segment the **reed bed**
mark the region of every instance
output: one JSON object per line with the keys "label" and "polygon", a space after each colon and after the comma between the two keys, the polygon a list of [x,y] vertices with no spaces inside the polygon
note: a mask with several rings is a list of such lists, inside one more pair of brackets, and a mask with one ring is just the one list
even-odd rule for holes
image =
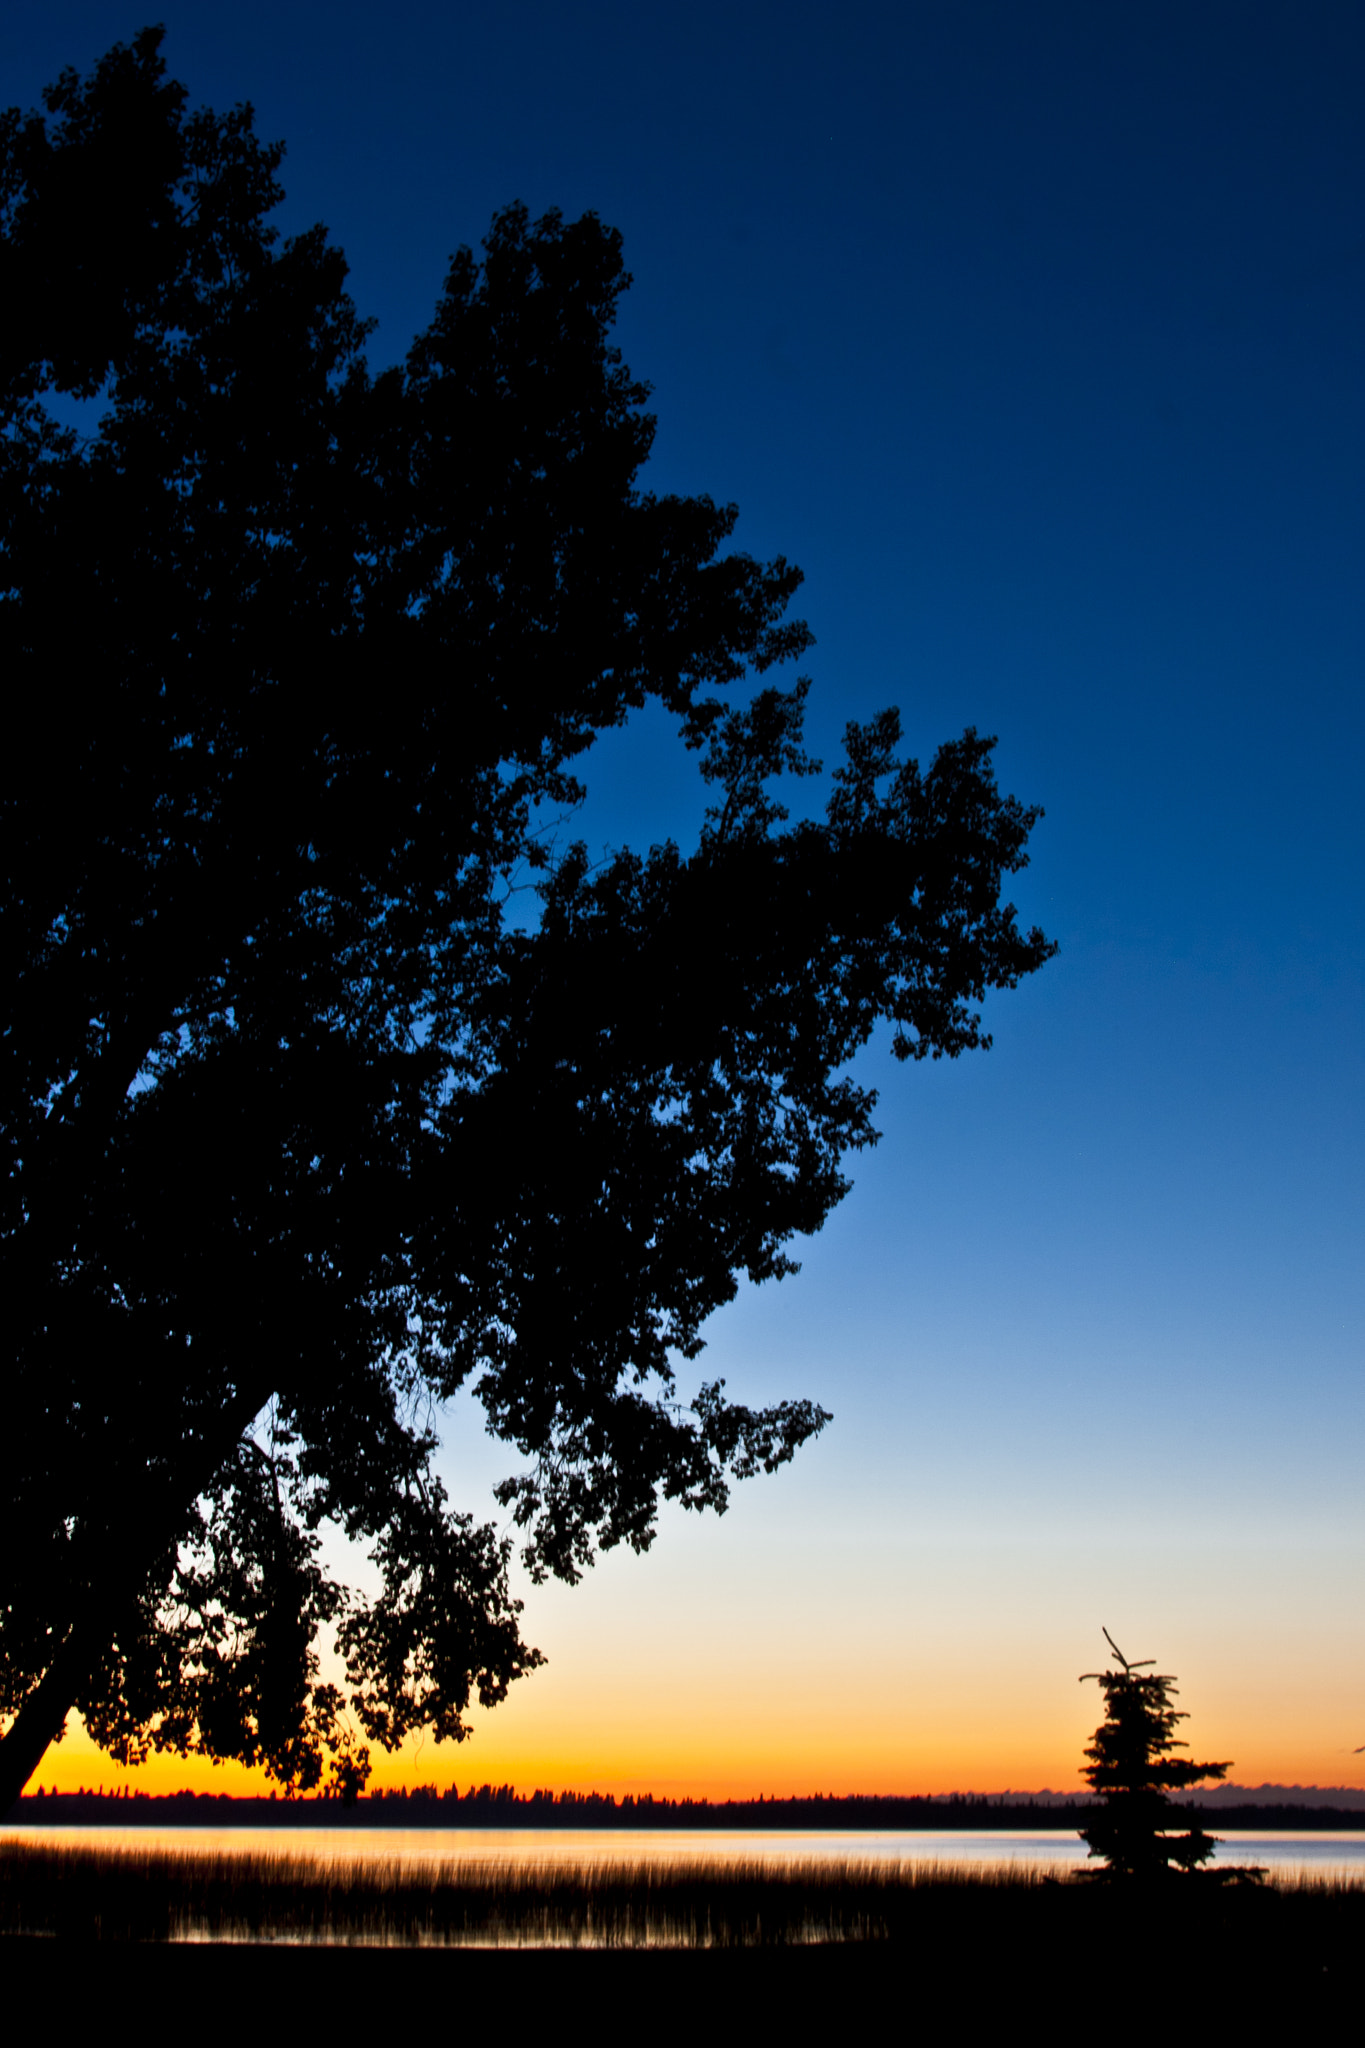
{"label": "reed bed", "polygon": [[[774,1948],[844,1944],[911,1944],[922,1951],[943,1933],[993,1927],[1020,1938],[1061,1932],[1059,1913],[1078,1930],[1114,1910],[1106,1891],[1040,1865],[1009,1863],[991,1866],[886,1859],[533,1861],[347,1862],[281,1853],[184,1852],[10,1842],[0,1844],[0,1934],[149,1942],[277,1943],[310,1946],[602,1948]],[[1348,1911],[1365,1934],[1365,1880],[1315,1870],[1285,1876],[1257,1892],[1334,1913]]]}
{"label": "reed bed", "polygon": [[963,1866],[884,1859],[532,1861],[347,1862],[288,1854],[202,1853],[19,1843],[0,1844],[0,1932],[161,1941],[268,1941],[313,1944],[647,1947],[743,1947],[893,1940],[917,1905],[950,1892],[1029,1894],[1058,1881],[1032,1865]]}

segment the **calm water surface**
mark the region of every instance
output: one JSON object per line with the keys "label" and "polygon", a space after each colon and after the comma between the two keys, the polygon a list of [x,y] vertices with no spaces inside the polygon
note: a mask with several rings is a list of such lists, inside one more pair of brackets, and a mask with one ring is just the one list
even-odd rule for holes
{"label": "calm water surface", "polygon": [[[57,1826],[49,1828],[27,1824],[0,1825],[0,1839],[118,1850],[172,1850],[187,1854],[274,1855],[346,1862],[556,1862],[684,1860],[786,1861],[823,1858],[964,1864],[1032,1863],[1067,1869],[1084,1864],[1084,1847],[1073,1830],[900,1832],[720,1830],[528,1829],[234,1828]],[[1365,1832],[1259,1835],[1229,1831],[1220,1839],[1215,1862],[1264,1864],[1274,1871],[1343,1872],[1365,1879]]]}

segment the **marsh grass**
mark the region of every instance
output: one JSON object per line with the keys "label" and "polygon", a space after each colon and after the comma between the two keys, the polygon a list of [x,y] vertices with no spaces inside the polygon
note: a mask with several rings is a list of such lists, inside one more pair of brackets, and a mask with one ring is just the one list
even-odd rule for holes
{"label": "marsh grass", "polygon": [[[279,1853],[264,1854],[10,1843],[0,1844],[0,1934],[143,1942],[238,1942],[379,1947],[770,1948],[859,1943],[910,1943],[920,1949],[955,1930],[996,1928],[1021,1938],[1060,1932],[1059,1913],[1087,1921],[1112,1910],[1090,1886],[1037,1864],[959,1865],[889,1859],[550,1861],[342,1861]],[[1365,1916],[1365,1885],[1360,1878],[1308,1871],[1280,1878],[1263,1892]]]}
{"label": "marsh grass", "polygon": [[79,1935],[89,1938],[166,1941],[268,1941],[323,1944],[662,1947],[768,1946],[893,1940],[930,1898],[952,1893],[1027,1895],[1058,1883],[1039,1868],[1024,1865],[966,1866],[888,1860],[672,1860],[351,1862],[278,1854],[205,1853],[8,1843],[0,1845],[0,1932]]}

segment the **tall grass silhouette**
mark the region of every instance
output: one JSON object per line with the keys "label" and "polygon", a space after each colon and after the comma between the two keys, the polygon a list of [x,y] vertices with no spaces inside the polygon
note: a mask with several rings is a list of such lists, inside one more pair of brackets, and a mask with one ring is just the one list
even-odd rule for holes
{"label": "tall grass silhouette", "polygon": [[902,1931],[906,1915],[944,1891],[1031,1893],[1057,1881],[1031,1865],[963,1866],[881,1859],[533,1861],[342,1861],[279,1853],[203,1853],[18,1843],[0,1844],[0,1931],[79,1934],[105,1939],[282,1941],[332,1943],[709,1947],[887,1940]]}
{"label": "tall grass silhouette", "polygon": [[[937,1928],[1012,1924],[1012,1931],[1053,1926],[1058,1910],[1076,1910],[1088,1887],[1045,1866],[1011,1863],[989,1866],[882,1859],[542,1861],[344,1861],[281,1853],[186,1852],[12,1842],[0,1843],[0,1932],[110,1940],[260,1942],[330,1945],[738,1948],[933,1940]],[[1272,1888],[1280,1896],[1365,1907],[1365,1879],[1316,1871],[1279,1878]]]}

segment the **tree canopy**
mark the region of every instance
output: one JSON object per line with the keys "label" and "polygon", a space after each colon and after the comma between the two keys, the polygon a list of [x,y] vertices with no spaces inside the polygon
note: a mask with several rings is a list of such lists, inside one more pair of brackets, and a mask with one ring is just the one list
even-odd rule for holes
{"label": "tree canopy", "polygon": [[[823,818],[791,823],[773,780],[816,770],[801,746],[805,685],[760,680],[810,644],[787,612],[800,572],[731,548],[735,507],[638,489],[655,423],[609,335],[626,276],[616,232],[510,206],[453,261],[433,319],[399,367],[372,372],[341,255],[320,227],[284,240],[270,224],[283,149],[257,139],[250,109],[192,110],[151,29],[0,123],[0,652],[17,721],[0,770],[6,1184],[0,1249],[10,1342],[0,1574],[0,1805],[13,1798],[72,1707],[117,1758],[166,1747],[261,1763],[289,1788],[363,1780],[367,1741],[393,1745],[419,1725],[451,1739],[540,1659],[522,1642],[506,1541],[448,1503],[432,1463],[440,1405],[467,1387],[522,1463],[501,1489],[533,1573],[575,1578],[600,1545],[648,1545],[660,1499],[723,1509],[730,1481],[780,1465],[829,1418],[808,1400],[751,1411],[709,1383],[685,1406],[674,1376],[741,1277],[776,1278],[845,1192],[844,1156],[874,1141],[874,1096],[848,1077],[849,1060],[888,1019],[901,1060],[984,1046],[978,1004],[1038,968],[1053,948],[1001,899],[1038,813],[997,790],[989,741],[970,730],[921,767],[901,757],[895,712],[849,729]],[[698,843],[590,857],[556,839],[593,741],[651,699],[665,707],[712,793]],[[382,1586],[367,1599],[336,1584],[320,1548],[325,1523],[368,1547]],[[319,1682],[317,1640],[335,1628],[346,1689]]]}

